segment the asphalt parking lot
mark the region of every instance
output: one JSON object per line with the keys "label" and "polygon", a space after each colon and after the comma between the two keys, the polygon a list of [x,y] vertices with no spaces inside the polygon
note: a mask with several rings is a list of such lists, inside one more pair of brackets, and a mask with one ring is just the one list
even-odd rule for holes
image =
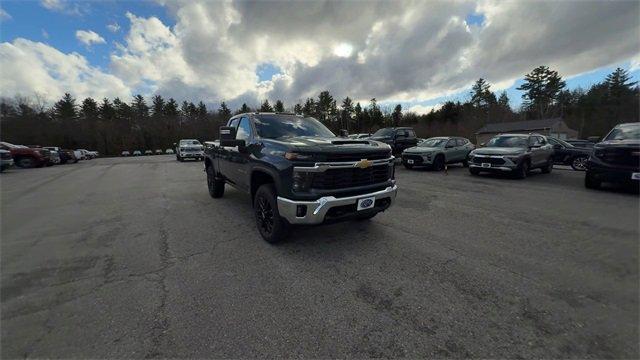
{"label": "asphalt parking lot", "polygon": [[397,169],[399,192],[396,206],[370,221],[296,229],[288,242],[274,246],[262,241],[256,229],[248,197],[229,187],[222,200],[209,198],[201,162],[178,163],[172,156],[97,159],[73,165],[27,170],[13,169],[1,175],[1,358],[228,357],[458,357],[507,358],[638,358],[639,195],[620,191],[590,191],[583,188],[583,173],[560,170],[519,180],[491,176],[471,177],[465,168],[453,167],[446,174]]}

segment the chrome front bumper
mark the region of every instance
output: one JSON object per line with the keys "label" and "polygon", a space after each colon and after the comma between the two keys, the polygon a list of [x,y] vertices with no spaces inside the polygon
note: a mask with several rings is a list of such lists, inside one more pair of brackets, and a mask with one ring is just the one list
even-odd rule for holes
{"label": "chrome front bumper", "polygon": [[[391,206],[395,200],[397,191],[397,187],[395,184],[383,190],[371,193],[348,197],[341,198],[337,198],[333,196],[326,196],[314,201],[296,201],[281,197],[277,197],[278,210],[280,215],[292,224],[319,224],[323,222],[328,211],[333,207],[356,204],[359,199],[371,197],[375,197],[376,200],[389,198],[390,202],[389,206]],[[301,217],[296,217],[296,211],[298,205],[305,205],[307,208],[305,216]]]}

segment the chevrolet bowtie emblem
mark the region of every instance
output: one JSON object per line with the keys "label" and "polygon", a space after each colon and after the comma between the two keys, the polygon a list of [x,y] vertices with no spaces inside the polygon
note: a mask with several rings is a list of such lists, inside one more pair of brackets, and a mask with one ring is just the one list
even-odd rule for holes
{"label": "chevrolet bowtie emblem", "polygon": [[363,169],[365,169],[371,166],[372,166],[372,161],[371,161],[367,159],[362,159],[356,163],[355,164],[354,166]]}

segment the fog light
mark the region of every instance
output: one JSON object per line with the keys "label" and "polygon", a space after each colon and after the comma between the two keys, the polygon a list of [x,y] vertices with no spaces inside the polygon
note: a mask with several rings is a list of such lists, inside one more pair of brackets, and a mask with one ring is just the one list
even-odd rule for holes
{"label": "fog light", "polygon": [[297,205],[296,210],[296,217],[302,217],[306,216],[307,210],[307,206],[305,205]]}

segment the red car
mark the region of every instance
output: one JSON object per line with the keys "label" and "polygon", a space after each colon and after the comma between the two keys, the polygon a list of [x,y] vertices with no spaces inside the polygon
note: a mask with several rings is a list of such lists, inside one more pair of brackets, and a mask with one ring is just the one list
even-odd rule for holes
{"label": "red car", "polygon": [[21,145],[16,145],[5,142],[0,142],[0,148],[6,150],[10,151],[16,165],[23,168],[41,167],[50,163],[50,151],[42,148],[31,148]]}

